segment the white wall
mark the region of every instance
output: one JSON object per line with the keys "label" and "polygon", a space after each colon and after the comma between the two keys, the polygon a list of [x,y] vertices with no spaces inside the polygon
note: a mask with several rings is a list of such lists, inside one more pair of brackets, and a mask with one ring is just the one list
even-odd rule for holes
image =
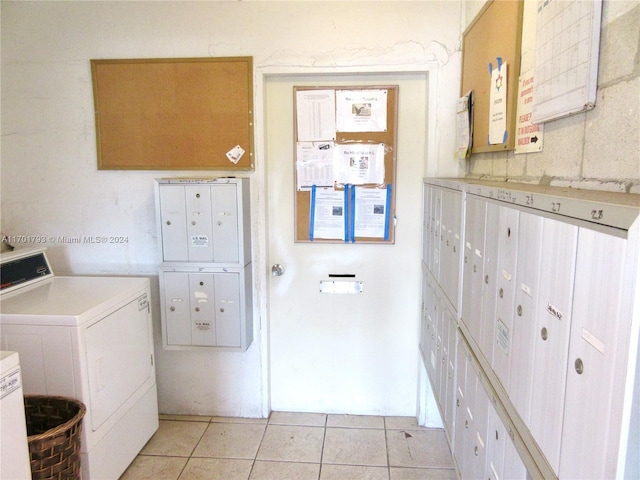
{"label": "white wall", "polygon": [[[461,3],[453,1],[429,2],[255,2],[251,1],[179,2],[5,2],[1,3],[2,78],[1,89],[2,176],[2,234],[43,236],[57,274],[107,274],[156,275],[158,260],[153,193],[153,178],[173,174],[185,175],[191,172],[97,171],[90,58],[191,57],[253,55],[257,79],[280,68],[290,72],[307,73],[334,67],[375,71],[405,65],[433,65],[429,81],[436,95],[429,99],[429,137],[424,172],[430,176],[462,175],[464,167],[452,159],[454,128],[453,106],[459,91]],[[252,180],[252,209],[254,216],[254,257],[256,340],[245,354],[205,352],[170,352],[160,349],[158,304],[155,300],[156,347],[160,410],[166,413],[263,416],[268,397],[264,345],[259,329],[267,326],[265,285],[266,271],[264,218],[265,179],[278,182],[264,171],[262,118],[257,115],[256,171],[246,173]],[[94,236],[115,235],[128,237],[127,244],[95,245],[66,244],[57,237]],[[263,112],[264,92],[256,89],[256,112]],[[397,188],[414,188],[422,179],[416,175]]]}

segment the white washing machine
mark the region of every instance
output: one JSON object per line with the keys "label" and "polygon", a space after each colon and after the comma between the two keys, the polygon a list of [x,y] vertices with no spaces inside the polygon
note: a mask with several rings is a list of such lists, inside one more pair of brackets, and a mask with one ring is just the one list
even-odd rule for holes
{"label": "white washing machine", "polygon": [[1,255],[0,334],[2,350],[19,351],[24,393],[67,396],[82,401],[88,408],[82,423],[81,460],[83,479],[117,479],[123,472],[158,428],[158,416],[149,284],[148,278],[118,277],[91,277],[55,276],[50,266],[44,249],[24,249]]}
{"label": "white washing machine", "polygon": [[31,473],[24,405],[19,359],[19,354],[15,352],[0,351],[0,479],[5,480],[27,479],[31,477]]}

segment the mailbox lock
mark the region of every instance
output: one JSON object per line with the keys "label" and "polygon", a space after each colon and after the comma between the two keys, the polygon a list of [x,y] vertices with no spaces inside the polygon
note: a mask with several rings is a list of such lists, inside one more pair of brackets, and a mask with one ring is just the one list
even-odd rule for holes
{"label": "mailbox lock", "polygon": [[198,312],[200,311],[200,308],[199,307],[195,307],[195,311]]}
{"label": "mailbox lock", "polygon": [[541,330],[541,338],[545,341],[547,340],[548,336],[548,332],[545,326]]}
{"label": "mailbox lock", "polygon": [[499,297],[502,298],[503,298],[504,294],[504,292],[503,288],[500,288],[499,291]]}
{"label": "mailbox lock", "polygon": [[521,305],[518,305],[517,308],[517,315],[521,317],[523,313],[523,309]]}
{"label": "mailbox lock", "polygon": [[484,278],[485,284],[487,284],[489,283],[489,275],[485,275],[485,280]]}
{"label": "mailbox lock", "polygon": [[192,225],[196,225],[196,221],[194,220],[190,223],[192,223]]}
{"label": "mailbox lock", "polygon": [[200,196],[200,193],[197,193],[196,196],[196,198],[200,198],[201,194]]}
{"label": "mailbox lock", "polygon": [[220,312],[224,313],[222,312],[224,312],[224,308],[220,308]]}
{"label": "mailbox lock", "polygon": [[175,311],[175,307],[173,306],[171,306],[170,309],[170,311],[173,311],[171,312]]}
{"label": "mailbox lock", "polygon": [[576,360],[574,365],[575,367],[575,369],[578,374],[582,374],[584,370],[584,368],[582,360],[579,358],[577,359]]}
{"label": "mailbox lock", "polygon": [[166,223],[167,225],[171,225],[171,221],[168,220]]}

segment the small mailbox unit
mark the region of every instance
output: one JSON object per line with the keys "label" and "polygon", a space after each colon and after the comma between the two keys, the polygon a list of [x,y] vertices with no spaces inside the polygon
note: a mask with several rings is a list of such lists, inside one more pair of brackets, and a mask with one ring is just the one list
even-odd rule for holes
{"label": "small mailbox unit", "polygon": [[227,350],[245,351],[253,340],[249,180],[245,178],[163,178],[156,180],[155,189],[159,246],[162,257],[159,272],[163,345],[167,349],[223,348]]}

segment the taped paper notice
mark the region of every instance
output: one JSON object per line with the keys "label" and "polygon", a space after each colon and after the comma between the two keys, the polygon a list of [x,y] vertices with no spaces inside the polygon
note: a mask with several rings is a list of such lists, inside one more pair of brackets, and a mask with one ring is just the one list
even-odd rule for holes
{"label": "taped paper notice", "polygon": [[245,151],[240,145],[236,145],[235,147],[228,152],[226,154],[227,157],[232,163],[237,164],[242,157],[244,155]]}
{"label": "taped paper notice", "polygon": [[194,247],[208,247],[209,243],[209,239],[207,235],[192,235],[191,238],[191,245]]}
{"label": "taped paper notice", "polygon": [[497,327],[497,334],[496,339],[497,343],[508,356],[509,352],[510,334],[509,328],[498,318]]}

